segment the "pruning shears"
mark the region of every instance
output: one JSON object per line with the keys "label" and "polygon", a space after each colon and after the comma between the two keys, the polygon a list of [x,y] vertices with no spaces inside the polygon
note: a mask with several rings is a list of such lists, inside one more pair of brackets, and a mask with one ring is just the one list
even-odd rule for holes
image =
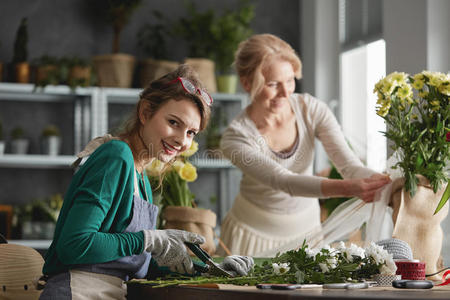
{"label": "pruning shears", "polygon": [[223,269],[217,264],[213,261],[210,255],[197,244],[185,242],[186,246],[205,264],[201,264],[195,261],[193,262],[194,266],[194,269],[198,272],[202,273],[206,273],[214,276],[229,277],[234,277],[234,275],[227,271]]}

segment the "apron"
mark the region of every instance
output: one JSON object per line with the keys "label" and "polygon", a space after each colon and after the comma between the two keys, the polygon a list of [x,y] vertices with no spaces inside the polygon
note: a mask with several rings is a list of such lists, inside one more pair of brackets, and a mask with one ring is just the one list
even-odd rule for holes
{"label": "apron", "polygon": [[[141,254],[123,257],[113,261],[104,263],[85,265],[79,265],[75,266],[69,271],[54,275],[49,278],[39,299],[42,300],[52,299],[56,300],[73,299],[97,299],[101,300],[116,299],[125,299],[126,295],[126,284],[123,282],[133,278],[144,278],[147,274],[151,258],[151,253],[145,252]],[[141,198],[139,194],[139,189],[135,168],[134,171],[133,217],[124,232],[138,232],[145,229],[155,229],[158,211],[158,207]]]}

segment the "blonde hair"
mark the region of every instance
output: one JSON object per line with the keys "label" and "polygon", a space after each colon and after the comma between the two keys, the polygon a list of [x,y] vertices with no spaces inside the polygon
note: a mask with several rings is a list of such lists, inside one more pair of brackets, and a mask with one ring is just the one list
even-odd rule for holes
{"label": "blonde hair", "polygon": [[275,57],[288,61],[293,67],[296,79],[300,79],[302,75],[302,64],[300,59],[296,52],[288,43],[276,36],[271,34],[256,34],[245,40],[240,43],[236,52],[234,64],[240,78],[248,80],[251,85],[250,96],[252,99],[262,89],[265,80],[262,74],[262,70],[268,59]]}
{"label": "blonde hair", "polygon": [[122,130],[119,134],[120,139],[124,139],[128,138],[135,133],[139,131],[141,124],[139,121],[139,114],[141,107],[145,102],[149,104],[147,114],[150,119],[164,104],[170,100],[180,101],[181,100],[188,99],[194,103],[198,108],[201,116],[200,131],[205,129],[209,120],[211,112],[211,108],[196,94],[191,94],[185,91],[180,83],[168,84],[178,77],[182,77],[192,82],[197,88],[205,90],[204,86],[200,81],[197,73],[190,65],[182,64],[175,70],[151,82],[142,92],[134,113],[126,122]]}

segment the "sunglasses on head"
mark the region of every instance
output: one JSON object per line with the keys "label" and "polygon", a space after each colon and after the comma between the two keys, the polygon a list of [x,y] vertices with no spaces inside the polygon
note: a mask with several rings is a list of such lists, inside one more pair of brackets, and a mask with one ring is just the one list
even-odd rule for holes
{"label": "sunglasses on head", "polygon": [[185,78],[181,77],[178,77],[168,83],[167,85],[170,85],[176,83],[176,82],[180,82],[183,88],[186,92],[191,94],[194,95],[199,95],[202,100],[209,106],[211,106],[213,102],[213,98],[204,90],[198,88],[189,80]]}

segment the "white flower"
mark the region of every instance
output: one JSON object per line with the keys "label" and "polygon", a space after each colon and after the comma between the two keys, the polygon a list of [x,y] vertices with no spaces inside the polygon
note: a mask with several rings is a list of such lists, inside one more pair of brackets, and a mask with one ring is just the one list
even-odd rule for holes
{"label": "white flower", "polygon": [[289,271],[290,270],[289,263],[284,263],[276,264],[278,263],[273,263],[272,266],[274,270],[274,273],[278,275],[283,274]]}
{"label": "white flower", "polygon": [[324,263],[319,263],[319,267],[320,267],[323,273],[325,273],[329,271],[328,265]]}
{"label": "white flower", "polygon": [[367,257],[372,257],[377,265],[380,265],[380,272],[381,274],[385,274],[394,275],[397,269],[397,268],[393,260],[393,256],[386,251],[383,247],[378,245],[373,242],[371,242],[371,244],[365,249]]}
{"label": "white flower", "polygon": [[307,256],[310,257],[315,258],[315,257],[320,251],[321,250],[316,248],[314,249],[306,248],[305,251]]}
{"label": "white flower", "polygon": [[349,262],[353,262],[354,256],[361,257],[359,258],[364,259],[365,257],[365,253],[364,249],[352,243],[350,246],[350,247],[343,249],[341,251],[347,259]]}

